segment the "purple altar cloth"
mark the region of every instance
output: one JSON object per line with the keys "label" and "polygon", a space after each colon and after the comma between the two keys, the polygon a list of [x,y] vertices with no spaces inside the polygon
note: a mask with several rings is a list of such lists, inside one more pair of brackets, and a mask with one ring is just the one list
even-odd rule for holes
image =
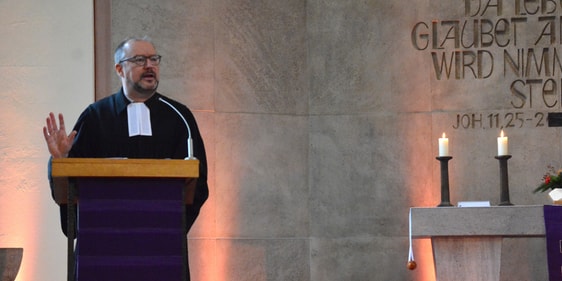
{"label": "purple altar cloth", "polygon": [[544,215],[546,235],[547,257],[548,262],[549,280],[552,281],[562,281],[562,206],[544,205]]}
{"label": "purple altar cloth", "polygon": [[76,259],[78,281],[112,281],[185,280],[187,256],[187,244],[185,230],[184,179],[134,179],[121,178],[117,179],[83,178],[78,181],[78,223]]}

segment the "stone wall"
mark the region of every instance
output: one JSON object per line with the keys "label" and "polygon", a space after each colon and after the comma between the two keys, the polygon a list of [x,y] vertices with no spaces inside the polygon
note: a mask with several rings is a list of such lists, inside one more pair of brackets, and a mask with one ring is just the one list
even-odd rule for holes
{"label": "stone wall", "polygon": [[0,248],[23,248],[23,258],[16,280],[66,280],[66,239],[60,228],[59,209],[52,199],[47,180],[47,161],[49,156],[41,130],[50,111],[64,113],[70,128],[81,111],[94,100],[93,81],[94,50],[93,45],[93,15],[91,3],[87,1],[59,0],[48,1],[28,0],[1,0],[0,5],[0,82],[0,182]]}
{"label": "stone wall", "polygon": [[[502,128],[509,138],[509,179],[512,203],[520,205],[549,203],[545,195],[532,194],[549,164],[560,167],[560,128],[548,127],[547,113],[559,111],[562,100],[560,49],[562,7],[552,1],[404,1],[320,1],[316,0],[260,1],[238,0],[190,1],[170,0],[158,1],[112,1],[112,46],[128,35],[150,35],[163,57],[160,91],[187,104],[195,113],[206,141],[209,156],[211,196],[189,238],[192,275],[197,280],[431,280],[432,272],[431,254],[426,240],[415,244],[420,269],[413,271],[406,270],[408,243],[408,209],[413,206],[436,206],[440,201],[437,139],[445,132],[449,139],[452,158],[449,164],[452,204],[462,201],[488,201],[497,206],[500,196],[496,140]],[[527,281],[546,273],[545,255],[529,256],[524,253],[544,251],[542,242],[513,242],[505,247],[504,280],[516,275]]]}

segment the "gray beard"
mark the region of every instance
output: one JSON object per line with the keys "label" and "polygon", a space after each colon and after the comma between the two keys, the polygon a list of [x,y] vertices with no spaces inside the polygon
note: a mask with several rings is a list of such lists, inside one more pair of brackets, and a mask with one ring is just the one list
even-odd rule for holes
{"label": "gray beard", "polygon": [[141,83],[134,83],[133,85],[133,89],[137,92],[142,95],[149,96],[155,93],[158,87],[159,83],[157,80],[156,85],[153,89],[148,89],[144,88],[139,84]]}

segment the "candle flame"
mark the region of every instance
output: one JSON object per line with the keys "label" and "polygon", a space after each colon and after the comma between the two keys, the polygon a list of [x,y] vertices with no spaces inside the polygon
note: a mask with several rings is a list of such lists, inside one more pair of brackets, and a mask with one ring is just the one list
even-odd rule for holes
{"label": "candle flame", "polygon": [[446,138],[446,136],[445,132],[443,132],[442,137],[442,138]]}
{"label": "candle flame", "polygon": [[504,133],[502,129],[500,135],[500,137],[504,138],[502,137],[504,137]]}

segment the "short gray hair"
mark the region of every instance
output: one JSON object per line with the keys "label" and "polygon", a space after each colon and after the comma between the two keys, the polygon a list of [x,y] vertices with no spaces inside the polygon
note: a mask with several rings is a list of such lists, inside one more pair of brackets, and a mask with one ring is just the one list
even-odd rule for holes
{"label": "short gray hair", "polygon": [[127,43],[131,42],[140,41],[145,41],[151,43],[154,47],[154,44],[151,38],[147,36],[142,36],[144,37],[129,37],[123,40],[116,48],[114,54],[114,60],[115,64],[119,64],[122,59],[124,59],[124,47]]}

